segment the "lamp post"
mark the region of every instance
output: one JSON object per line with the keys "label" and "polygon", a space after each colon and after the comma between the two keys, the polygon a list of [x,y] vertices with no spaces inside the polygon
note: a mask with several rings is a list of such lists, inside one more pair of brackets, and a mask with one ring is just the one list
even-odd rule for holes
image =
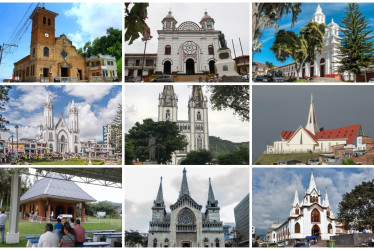
{"label": "lamp post", "polygon": [[11,137],[12,146],[11,151],[11,155],[13,155],[13,146],[14,148],[13,140],[14,136],[12,134],[11,136],[10,139]]}
{"label": "lamp post", "polygon": [[152,36],[147,36],[149,37],[143,36],[142,41],[143,41],[145,45],[144,47],[143,60],[142,65],[141,78],[142,83],[143,81],[143,73],[144,67],[145,55],[147,43],[152,39]]}
{"label": "lamp post", "polygon": [[17,145],[16,143],[17,147],[17,152],[16,150],[17,154],[17,159],[18,157],[18,130],[19,126],[17,125],[15,126],[16,132]]}

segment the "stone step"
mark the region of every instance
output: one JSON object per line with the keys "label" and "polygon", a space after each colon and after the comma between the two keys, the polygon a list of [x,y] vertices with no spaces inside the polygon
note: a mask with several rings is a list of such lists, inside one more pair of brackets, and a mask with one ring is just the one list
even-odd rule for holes
{"label": "stone step", "polygon": [[176,79],[174,80],[177,82],[199,82],[199,81],[200,76],[205,83],[205,80],[207,76],[205,75],[178,75]]}

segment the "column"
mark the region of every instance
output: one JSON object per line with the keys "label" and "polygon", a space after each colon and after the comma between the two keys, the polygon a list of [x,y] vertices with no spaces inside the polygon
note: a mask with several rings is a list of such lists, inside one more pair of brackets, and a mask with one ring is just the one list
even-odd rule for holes
{"label": "column", "polygon": [[18,231],[19,215],[20,191],[21,185],[21,178],[18,173],[18,171],[15,171],[14,175],[12,176],[11,183],[11,195],[10,199],[11,201],[10,205],[9,226],[9,231],[7,232],[6,239],[6,244],[19,244],[19,240],[20,236]]}
{"label": "column", "polygon": [[82,205],[81,218],[81,222],[84,222],[85,220],[85,204],[83,201]]}

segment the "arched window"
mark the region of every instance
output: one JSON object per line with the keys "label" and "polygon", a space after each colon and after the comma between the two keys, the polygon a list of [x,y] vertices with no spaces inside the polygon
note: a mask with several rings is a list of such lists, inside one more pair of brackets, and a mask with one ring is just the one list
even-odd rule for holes
{"label": "arched window", "polygon": [[156,237],[153,241],[153,246],[154,248],[157,247],[157,241]]}
{"label": "arched window", "polygon": [[78,143],[78,138],[79,137],[75,136],[75,143]]}
{"label": "arched window", "polygon": [[216,238],[215,241],[215,245],[216,247],[220,247],[220,242],[218,238]]}
{"label": "arched window", "polygon": [[329,224],[328,227],[328,233],[332,234],[333,232],[333,228],[331,224]]}
{"label": "arched window", "polygon": [[300,233],[300,225],[301,224],[297,223],[295,225],[295,233]]}
{"label": "arched window", "polygon": [[296,213],[298,216],[299,212],[299,210],[298,207],[295,211],[295,215]]}
{"label": "arched window", "polygon": [[197,150],[199,150],[203,148],[202,145],[202,139],[200,135],[197,139]]}
{"label": "arched window", "polygon": [[49,48],[48,47],[44,47],[44,57],[49,57]]}
{"label": "arched window", "polygon": [[214,47],[211,45],[209,45],[208,48],[208,53],[209,55],[213,55],[214,53]]}
{"label": "arched window", "polygon": [[208,238],[204,238],[204,247],[209,247],[209,239]]}
{"label": "arched window", "polygon": [[320,222],[320,214],[319,210],[315,208],[312,212],[311,215],[311,222]]}
{"label": "arched window", "polygon": [[166,118],[167,120],[170,119],[170,110],[166,110]]}
{"label": "arched window", "polygon": [[330,215],[330,211],[328,209],[327,214],[328,218]]}
{"label": "arched window", "polygon": [[197,120],[201,120],[201,114],[199,110],[197,113]]}
{"label": "arched window", "polygon": [[33,57],[35,57],[35,48],[33,48]]}
{"label": "arched window", "polygon": [[166,45],[165,48],[165,55],[171,55],[171,46],[170,45]]}
{"label": "arched window", "polygon": [[169,239],[167,238],[166,237],[164,247],[169,247]]}
{"label": "arched window", "polygon": [[48,18],[48,25],[51,25],[51,20],[52,19]]}
{"label": "arched window", "polygon": [[43,17],[43,24],[46,24],[46,17]]}

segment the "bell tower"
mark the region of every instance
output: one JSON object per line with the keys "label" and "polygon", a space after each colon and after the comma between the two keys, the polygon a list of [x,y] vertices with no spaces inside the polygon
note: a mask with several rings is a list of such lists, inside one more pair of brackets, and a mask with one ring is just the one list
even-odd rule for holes
{"label": "bell tower", "polygon": [[55,42],[55,19],[58,14],[51,11],[47,10],[43,7],[42,8],[38,7],[34,11],[30,17],[32,20],[31,43],[31,47],[33,47],[36,43],[41,42],[48,44],[54,44]]}

